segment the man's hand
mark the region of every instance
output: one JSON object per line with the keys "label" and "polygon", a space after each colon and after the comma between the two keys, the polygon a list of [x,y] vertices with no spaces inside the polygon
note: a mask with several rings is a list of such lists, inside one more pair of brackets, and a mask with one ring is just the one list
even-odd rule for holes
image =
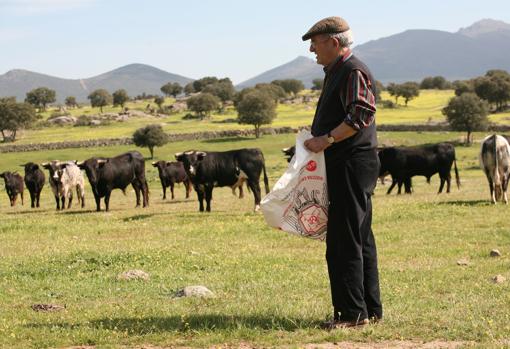
{"label": "man's hand", "polygon": [[327,140],[327,136],[317,136],[319,137],[314,137],[309,139],[304,142],[305,147],[309,150],[315,153],[319,153],[331,145],[330,144]]}

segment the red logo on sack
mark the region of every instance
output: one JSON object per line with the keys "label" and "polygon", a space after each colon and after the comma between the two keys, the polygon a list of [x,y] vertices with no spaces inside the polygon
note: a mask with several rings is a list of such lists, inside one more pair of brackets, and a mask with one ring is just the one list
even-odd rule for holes
{"label": "red logo on sack", "polygon": [[317,163],[315,161],[311,160],[307,163],[306,168],[307,170],[311,172],[315,171],[317,167]]}

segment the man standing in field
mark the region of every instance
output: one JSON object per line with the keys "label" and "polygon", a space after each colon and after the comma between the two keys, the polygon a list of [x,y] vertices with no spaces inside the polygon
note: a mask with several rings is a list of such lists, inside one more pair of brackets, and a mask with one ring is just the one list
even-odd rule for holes
{"label": "man standing in field", "polygon": [[328,17],[314,24],[303,37],[303,41],[311,40],[310,49],[316,56],[317,63],[324,66],[325,75],[323,87],[311,128],[313,137],[305,142],[305,147],[314,152],[324,151],[330,204],[329,208],[326,244],[326,255],[334,314],[333,319],[323,325],[329,329],[367,325],[370,319],[376,321],[382,318],[382,307],[380,296],[376,246],[371,226],[372,220],[371,196],[376,184],[380,164],[376,151],[377,140],[375,123],[376,101],[375,81],[366,65],[354,56],[349,48],[352,43],[352,34],[346,21],[339,17]]}

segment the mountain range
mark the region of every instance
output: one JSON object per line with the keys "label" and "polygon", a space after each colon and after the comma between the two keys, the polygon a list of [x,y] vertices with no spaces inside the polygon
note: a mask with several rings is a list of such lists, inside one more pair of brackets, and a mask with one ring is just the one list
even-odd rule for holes
{"label": "mountain range", "polygon": [[161,94],[160,87],[168,82],[176,82],[184,86],[186,84],[194,80],[193,79],[167,72],[149,65],[141,64],[130,64],[108,72],[90,78],[82,79],[65,79],[42,74],[20,69],[12,70],[3,75],[0,75],[0,96],[16,96],[18,101],[22,101],[26,96],[26,92],[41,86],[47,87],[56,91],[57,102],[62,103],[67,96],[75,96],[78,102],[82,102],[87,101],[87,97],[94,89],[103,88],[111,92],[122,88],[126,89],[130,96],[135,96],[143,93],[150,94]]}
{"label": "mountain range", "polygon": [[[410,81],[419,81],[428,76],[443,76],[449,80],[466,79],[485,74],[488,69],[502,69],[510,71],[510,24],[490,19],[484,19],[454,33],[436,30],[409,30],[387,37],[372,41],[353,47],[354,54],[367,64],[376,78],[384,83]],[[311,86],[312,79],[324,76],[322,69],[313,60],[306,57],[298,57],[292,61],[263,73],[238,85],[242,87],[249,87],[261,82],[269,82],[275,79],[294,78],[302,80],[306,86]]]}
{"label": "mountain range", "polygon": [[[393,35],[364,43],[353,48],[354,53],[368,65],[377,79],[384,83],[410,81],[419,81],[427,76],[443,76],[449,80],[466,79],[485,74],[488,69],[502,69],[510,71],[510,24],[492,19],[484,19],[454,33],[436,30],[417,29],[409,30]],[[65,79],[19,69],[12,70],[0,76],[0,96],[16,96],[18,100],[24,100],[27,91],[43,86],[56,90],[57,102],[62,102],[66,96],[74,95],[81,102],[85,101],[89,93],[98,88],[104,88],[112,92],[121,88],[125,88],[132,97],[143,93],[152,94],[161,94],[160,87],[167,82],[177,82],[184,86],[193,79],[167,72],[151,66],[142,64],[130,64],[94,77],[83,79]],[[292,78],[302,80],[308,88],[314,79],[323,77],[322,67],[316,64],[314,60],[300,55],[291,61],[262,73],[237,85],[238,89],[273,80]]]}

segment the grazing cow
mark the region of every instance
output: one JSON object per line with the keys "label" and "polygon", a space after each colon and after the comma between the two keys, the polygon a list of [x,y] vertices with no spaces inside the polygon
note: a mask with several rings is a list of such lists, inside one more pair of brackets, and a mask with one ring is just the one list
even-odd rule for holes
{"label": "grazing cow", "polygon": [[22,206],[23,204],[23,193],[24,189],[23,178],[16,172],[12,173],[7,171],[0,174],[0,178],[4,178],[5,184],[5,188],[10,200],[10,206],[14,206],[16,202],[18,194],[20,194]]}
{"label": "grazing cow", "polygon": [[262,170],[264,175],[264,179],[266,194],[270,191],[265,166],[263,154],[260,149],[240,149],[231,151],[219,152],[190,151],[174,154],[177,160],[183,162],[186,172],[191,180],[198,197],[199,203],[199,211],[204,211],[203,201],[205,197],[207,213],[211,211],[210,203],[212,198],[212,192],[214,187],[240,187],[244,181],[247,181],[248,187],[254,194],[255,207],[255,211],[260,210],[261,192],[259,181]]}
{"label": "grazing cow", "polygon": [[20,166],[24,167],[25,172],[24,179],[25,184],[30,194],[31,202],[31,208],[40,207],[40,194],[42,190],[45,183],[45,176],[43,171],[39,167],[39,165],[32,162],[29,162]]}
{"label": "grazing cow", "polygon": [[192,185],[191,181],[188,177],[185,170],[183,164],[180,162],[176,162],[158,161],[151,164],[158,169],[160,181],[161,181],[163,192],[163,199],[166,199],[166,191],[167,187],[170,187],[172,201],[174,198],[174,183],[183,183],[185,187],[186,193],[186,198],[189,198],[190,193]]}
{"label": "grazing cow", "polygon": [[497,135],[493,135],[485,138],[482,143],[480,154],[480,164],[486,175],[489,183],[491,199],[492,203],[496,204],[496,202],[502,199],[505,204],[508,204],[507,191],[508,183],[510,175],[510,146],[508,142],[504,137]]}
{"label": "grazing cow", "polygon": [[392,176],[392,183],[386,194],[390,194],[397,183],[399,186],[398,194],[400,194],[400,188],[404,183],[406,193],[411,193],[411,177],[418,175],[425,176],[428,183],[434,174],[439,173],[441,182],[438,193],[442,192],[445,182],[447,185],[447,193],[450,193],[451,179],[451,168],[453,163],[455,172],[457,186],[460,188],[460,182],[455,155],[455,149],[453,145],[448,143],[439,143],[439,144],[410,147],[390,147],[382,149],[378,153],[381,165],[380,170],[380,176],[387,172]]}
{"label": "grazing cow", "polygon": [[283,148],[282,151],[287,160],[289,163],[295,154],[295,146],[290,146],[292,147]]}
{"label": "grazing cow", "polygon": [[137,151],[131,151],[111,158],[91,158],[79,163],[78,166],[85,171],[91,185],[96,203],[97,211],[100,211],[100,199],[104,196],[105,209],[109,212],[109,200],[113,189],[120,189],[125,193],[126,188],[130,183],[133,187],[136,195],[136,207],[140,206],[140,192],[142,193],[143,203],[143,207],[149,206],[149,196],[148,187],[145,175],[145,160],[141,153]]}
{"label": "grazing cow", "polygon": [[73,197],[73,188],[75,188],[77,194],[78,202],[81,202],[81,207],[83,208],[85,204],[84,191],[84,179],[82,174],[75,161],[60,162],[59,160],[54,160],[47,163],[43,163],[42,166],[49,171],[49,182],[56,201],[56,210],[65,209],[65,200],[68,199],[67,209],[71,208]]}

